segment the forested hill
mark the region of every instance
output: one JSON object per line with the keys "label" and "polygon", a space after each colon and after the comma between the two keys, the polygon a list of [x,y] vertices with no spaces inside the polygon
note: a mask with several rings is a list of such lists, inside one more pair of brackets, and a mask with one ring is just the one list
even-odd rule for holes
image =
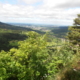
{"label": "forested hill", "polygon": [[28,28],[21,27],[19,26],[15,26],[8,24],[0,22],[0,28],[6,29],[17,30],[25,30],[32,31],[32,29]]}
{"label": "forested hill", "polygon": [[53,32],[56,37],[65,37],[67,35],[68,31],[68,26],[61,26],[57,28],[54,28],[50,31]]}
{"label": "forested hill", "polygon": [[[42,25],[41,27],[40,25],[33,25],[32,24],[30,25],[30,24],[27,24],[26,26],[20,25],[18,24],[18,26],[17,25],[12,25],[13,24],[3,23],[3,22],[0,22],[0,28],[5,29],[5,30],[7,29],[7,30],[15,30],[17,32],[17,31],[34,31],[44,35],[43,34],[46,33],[47,29],[48,31],[52,32],[52,35],[54,35],[55,37],[58,37],[58,38],[64,38],[68,32],[68,26],[59,26],[59,27],[55,27],[55,26],[52,27],[52,26],[49,25],[47,26],[47,25],[46,26],[45,25],[44,26]],[[26,27],[26,26],[29,26],[29,27]],[[43,27],[42,27],[43,26]]]}
{"label": "forested hill", "polygon": [[12,30],[16,30],[27,31],[34,31],[40,33],[45,33],[43,32],[38,30],[34,30],[30,28],[20,26],[16,26],[12,25],[6,23],[0,22],[0,28],[5,29],[6,29],[10,30],[8,29]]}

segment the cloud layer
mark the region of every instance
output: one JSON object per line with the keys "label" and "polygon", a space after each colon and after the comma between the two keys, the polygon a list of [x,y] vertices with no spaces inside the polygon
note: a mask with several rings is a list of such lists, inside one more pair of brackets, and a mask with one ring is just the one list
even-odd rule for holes
{"label": "cloud layer", "polygon": [[16,6],[16,4],[14,5],[10,3],[0,3],[0,20],[6,22],[18,22],[33,23],[41,23],[45,24],[43,23],[47,24],[45,23],[50,24],[58,24],[69,25],[70,23],[70,26],[73,22],[73,20],[76,16],[76,15],[80,13],[80,1],[78,0],[73,0],[75,1],[69,0],[55,0],[57,1],[53,0],[14,0],[19,2],[18,3]]}

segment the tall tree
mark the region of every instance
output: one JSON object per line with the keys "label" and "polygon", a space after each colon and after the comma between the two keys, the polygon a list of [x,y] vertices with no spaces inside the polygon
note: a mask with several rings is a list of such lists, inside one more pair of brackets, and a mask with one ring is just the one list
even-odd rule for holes
{"label": "tall tree", "polygon": [[69,29],[68,38],[69,39],[71,44],[76,45],[80,47],[80,13],[79,15],[78,13],[77,18],[74,19],[74,23],[73,26],[72,25]]}

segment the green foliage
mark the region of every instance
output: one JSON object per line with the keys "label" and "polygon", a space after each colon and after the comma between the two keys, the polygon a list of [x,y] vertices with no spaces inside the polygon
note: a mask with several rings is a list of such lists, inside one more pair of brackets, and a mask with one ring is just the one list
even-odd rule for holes
{"label": "green foliage", "polygon": [[54,33],[54,37],[55,36],[59,38],[65,38],[65,37],[67,34],[68,30],[68,26],[63,26],[65,27],[60,27],[54,28],[54,26],[51,30],[52,33]]}
{"label": "green foliage", "polygon": [[[38,80],[45,79],[45,80],[49,78],[50,77],[58,71],[57,66],[57,65],[61,62],[56,60],[58,59],[53,58],[51,54],[49,54],[49,50],[47,46],[48,46],[49,43],[46,40],[46,35],[41,36],[41,35],[35,32],[29,32],[28,34],[27,32],[28,39],[19,42],[19,47],[18,49],[14,48],[13,48],[8,52],[4,52],[3,50],[0,54],[1,54],[0,60],[1,59],[2,66],[0,66],[2,72],[3,71],[4,71],[3,73],[1,72],[1,76],[2,80],[8,79],[8,80],[12,78],[15,80]],[[4,74],[4,76],[3,78],[2,74]],[[2,56],[5,55],[5,57]]]}
{"label": "green foliage", "polygon": [[[73,52],[69,46],[70,45],[64,44],[67,46],[63,46],[61,47],[57,45],[57,47],[53,41],[53,39],[48,39],[48,37],[50,38],[49,34],[41,35],[37,33],[32,31],[33,32],[29,32],[25,34],[29,37],[27,39],[23,41],[19,41],[18,44],[19,45],[18,48],[14,48],[10,49],[11,50],[7,52],[3,51],[0,52],[0,64],[1,62],[0,68],[1,72],[0,73],[1,77],[0,78],[3,80],[27,80],[25,79],[30,80],[48,80],[55,77],[58,72],[59,72],[65,67],[72,62],[73,56]],[[4,77],[3,75],[4,73]]]}
{"label": "green foliage", "polygon": [[61,46],[60,49],[58,51],[57,56],[59,56],[59,60],[60,58],[63,62],[62,61],[63,66],[63,70],[62,68],[61,70],[58,74],[58,76],[56,76],[56,80],[80,80],[80,61],[79,63],[80,59],[80,15],[79,13],[78,18],[74,19],[74,26],[70,27],[69,30],[68,36],[69,42],[69,44],[65,44],[62,48]]}
{"label": "green foliage", "polygon": [[68,34],[68,38],[70,41],[70,43],[74,44],[72,45],[76,45],[80,46],[80,18],[78,14],[78,19],[77,17],[74,21],[74,26],[73,26],[69,28],[70,32]]}
{"label": "green foliage", "polygon": [[17,48],[18,46],[18,41],[24,40],[24,39],[28,37],[24,34],[20,34],[22,33],[17,31],[17,33],[13,30],[8,30],[0,29],[0,46],[1,44],[0,48],[0,52],[2,50],[9,51],[10,48],[15,47]]}

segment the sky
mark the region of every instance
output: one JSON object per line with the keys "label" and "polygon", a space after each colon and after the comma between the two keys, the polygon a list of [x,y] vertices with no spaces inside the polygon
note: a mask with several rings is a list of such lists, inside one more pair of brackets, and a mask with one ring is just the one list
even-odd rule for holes
{"label": "sky", "polygon": [[80,0],[0,0],[0,21],[3,22],[19,23],[29,23],[42,24],[46,24],[61,25],[71,25],[75,22],[72,21],[77,17],[77,14],[80,14]]}

